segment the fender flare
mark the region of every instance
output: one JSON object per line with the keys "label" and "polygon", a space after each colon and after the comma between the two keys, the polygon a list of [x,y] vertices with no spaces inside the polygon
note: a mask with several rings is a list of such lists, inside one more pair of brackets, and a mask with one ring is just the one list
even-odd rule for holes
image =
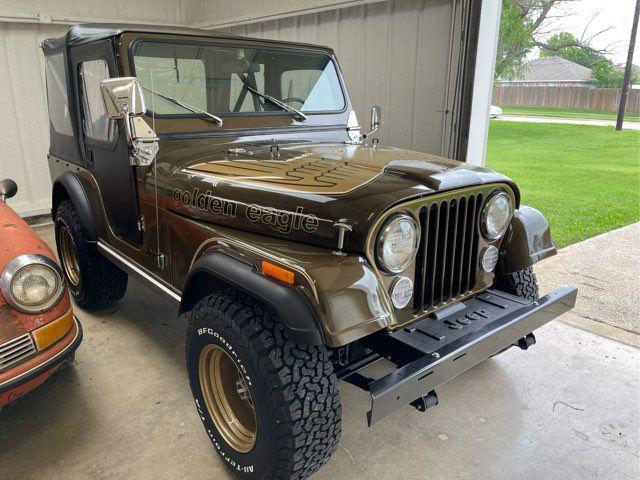
{"label": "fender flare", "polygon": [[500,259],[498,269],[500,275],[516,272],[531,266],[541,260],[557,254],[557,246],[552,237],[548,222],[542,213],[536,209],[522,204],[514,213],[508,232],[500,248]]}
{"label": "fender flare", "polygon": [[[221,252],[213,252],[201,256],[194,264],[187,279],[182,295],[179,312],[181,314],[190,309],[202,295],[212,293],[228,287],[236,288],[257,299],[264,302],[274,310],[283,324],[290,339],[298,343],[312,345],[324,345],[323,333],[314,310],[302,292],[295,288],[280,284],[265,277],[250,265]],[[206,281],[206,285],[201,284]]]}
{"label": "fender flare", "polygon": [[91,243],[95,243],[98,239],[97,235],[92,210],[87,195],[79,178],[72,172],[66,171],[55,180],[53,185],[52,202],[52,209],[51,211],[53,220],[55,221],[55,215],[58,204],[67,196],[71,201],[75,208],[86,240]]}

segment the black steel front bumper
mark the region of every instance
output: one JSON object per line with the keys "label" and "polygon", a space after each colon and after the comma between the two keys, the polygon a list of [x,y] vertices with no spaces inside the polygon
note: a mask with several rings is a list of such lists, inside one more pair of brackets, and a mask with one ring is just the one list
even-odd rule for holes
{"label": "black steel front bumper", "polygon": [[373,337],[371,344],[372,350],[381,356],[390,359],[400,367],[384,377],[366,382],[372,401],[368,419],[370,426],[400,407],[409,403],[422,410],[438,402],[434,389],[488,358],[512,345],[519,345],[525,349],[535,340],[531,332],[574,307],[577,295],[577,288],[564,286],[534,302],[527,302],[520,298],[495,290],[490,290],[455,305],[446,313],[429,317],[397,331]]}

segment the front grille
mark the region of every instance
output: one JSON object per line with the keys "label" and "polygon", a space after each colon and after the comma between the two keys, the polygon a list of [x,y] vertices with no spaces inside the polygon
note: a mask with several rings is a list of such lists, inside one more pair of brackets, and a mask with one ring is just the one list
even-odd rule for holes
{"label": "front grille", "polygon": [[3,371],[11,366],[24,360],[37,351],[29,333],[23,335],[1,345],[0,346],[0,371]]}
{"label": "front grille", "polygon": [[421,244],[417,256],[414,301],[414,310],[418,313],[431,310],[469,294],[476,286],[478,246],[477,221],[483,201],[483,193],[475,192],[444,200],[437,200],[421,207],[419,214],[421,229]]}

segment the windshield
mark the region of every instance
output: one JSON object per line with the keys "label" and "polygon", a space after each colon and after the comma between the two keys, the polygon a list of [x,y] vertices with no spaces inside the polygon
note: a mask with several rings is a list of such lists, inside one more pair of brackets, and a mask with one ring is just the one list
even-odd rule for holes
{"label": "windshield", "polygon": [[[345,101],[336,70],[330,56],[321,53],[292,51],[281,49],[237,47],[195,44],[143,41],[136,44],[133,55],[134,59],[135,74],[144,88],[147,107],[158,115],[197,115],[188,108],[166,98],[175,99],[182,103],[213,114],[269,112],[288,113],[277,101],[301,112],[334,112],[344,110]],[[271,96],[276,102],[268,101]]]}

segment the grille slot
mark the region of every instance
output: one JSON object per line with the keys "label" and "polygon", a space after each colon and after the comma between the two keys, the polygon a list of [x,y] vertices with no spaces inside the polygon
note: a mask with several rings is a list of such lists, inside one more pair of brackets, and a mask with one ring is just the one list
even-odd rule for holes
{"label": "grille slot", "polygon": [[37,351],[29,333],[27,333],[10,341],[0,345],[0,372],[15,364],[20,362],[27,358]]}
{"label": "grille slot", "polygon": [[419,212],[420,225],[422,236],[417,258],[415,282],[414,309],[418,312],[429,311],[466,295],[476,287],[476,270],[478,250],[478,241],[476,226],[484,196],[480,193],[472,193],[460,197],[437,201],[423,206]]}

